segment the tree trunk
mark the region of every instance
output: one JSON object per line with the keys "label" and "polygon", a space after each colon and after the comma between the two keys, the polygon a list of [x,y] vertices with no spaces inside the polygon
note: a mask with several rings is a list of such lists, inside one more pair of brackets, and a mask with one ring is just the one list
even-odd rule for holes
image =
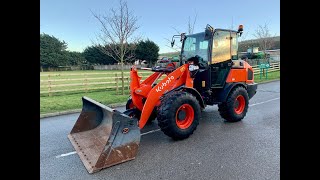
{"label": "tree trunk", "polygon": [[40,66],[41,72],[43,72],[43,69],[41,65]]}
{"label": "tree trunk", "polygon": [[265,65],[267,62],[267,57],[266,50],[264,50],[264,55]]}
{"label": "tree trunk", "polygon": [[121,61],[121,72],[122,86],[122,95],[124,95],[124,79],[123,66],[123,58]]}

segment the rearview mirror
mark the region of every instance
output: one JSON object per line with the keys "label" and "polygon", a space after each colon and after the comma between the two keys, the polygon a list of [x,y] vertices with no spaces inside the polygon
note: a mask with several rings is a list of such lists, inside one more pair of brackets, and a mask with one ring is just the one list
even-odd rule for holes
{"label": "rearview mirror", "polygon": [[171,47],[173,47],[175,42],[174,38],[171,43]]}

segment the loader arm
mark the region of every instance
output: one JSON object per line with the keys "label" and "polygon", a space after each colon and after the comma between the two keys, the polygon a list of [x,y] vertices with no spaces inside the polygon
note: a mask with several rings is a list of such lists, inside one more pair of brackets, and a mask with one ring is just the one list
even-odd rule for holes
{"label": "loader arm", "polygon": [[[139,128],[142,129],[145,125],[154,108],[158,103],[159,105],[160,98],[163,94],[182,85],[184,85],[188,87],[192,87],[193,85],[193,80],[190,76],[189,69],[188,71],[189,64],[185,64],[183,65],[167,75],[167,77],[166,77],[155,86],[152,89],[150,84],[144,86],[142,85],[142,88],[136,88],[135,91],[140,90],[141,90],[140,94],[144,95],[146,98],[146,100],[143,106],[142,111],[139,122]],[[157,73],[156,75],[154,72],[152,80],[156,80]],[[133,96],[141,96],[136,93],[132,93]],[[133,97],[132,96],[133,101],[140,98]],[[145,81],[149,81],[152,79],[147,79]],[[143,87],[148,87],[144,89],[143,88]],[[144,84],[143,81],[141,84]],[[135,103],[133,104],[137,104],[139,103]]]}

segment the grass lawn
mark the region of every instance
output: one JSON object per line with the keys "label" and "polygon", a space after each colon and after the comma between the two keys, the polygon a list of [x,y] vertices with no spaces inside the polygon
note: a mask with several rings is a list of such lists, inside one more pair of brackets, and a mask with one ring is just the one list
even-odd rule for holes
{"label": "grass lawn", "polygon": [[[109,91],[103,90],[105,91],[98,91],[85,93],[69,94],[62,94],[55,96],[40,96],[40,114],[44,114],[49,113],[70,110],[77,109],[81,109],[82,105],[81,97],[86,96],[93,99],[106,105],[116,103],[121,103],[126,102],[129,96],[129,91],[125,89],[125,95],[116,95],[116,91]],[[275,71],[277,72],[272,72],[268,73],[268,80],[267,78],[266,80],[264,76],[260,81],[260,76],[259,74],[255,75],[255,82],[259,83],[272,80],[279,79],[280,79],[280,71]],[[52,72],[50,73],[54,73],[56,72]]]}
{"label": "grass lawn", "polygon": [[268,75],[268,79],[264,79],[266,78],[263,76],[262,77],[260,80],[260,76],[259,74],[255,74],[254,77],[254,81],[257,83],[259,83],[272,80],[279,79],[280,79],[280,71],[277,71],[273,72],[269,72]]}
{"label": "grass lawn", "polygon": [[82,96],[86,96],[93,99],[106,105],[116,103],[126,102],[128,99],[129,95],[129,91],[127,89],[125,92],[126,95],[116,95],[116,91],[104,91],[85,93],[72,94],[68,95],[54,96],[44,96],[40,97],[40,114],[44,114],[49,113],[63,111],[77,109],[81,109],[82,107],[82,99],[81,101]]}

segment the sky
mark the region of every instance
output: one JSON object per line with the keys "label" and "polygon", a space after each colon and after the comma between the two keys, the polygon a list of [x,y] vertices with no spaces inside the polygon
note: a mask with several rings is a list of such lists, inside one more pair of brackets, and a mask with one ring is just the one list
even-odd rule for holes
{"label": "sky", "polygon": [[[132,11],[134,15],[138,17],[138,22],[139,28],[134,35],[153,41],[160,47],[160,53],[171,52],[175,51],[170,48],[170,43],[165,39],[171,39],[173,35],[177,34],[177,30],[181,32],[187,32],[189,16],[192,22],[197,13],[194,33],[203,32],[208,23],[215,28],[232,29],[237,30],[238,24],[243,24],[244,28],[244,32],[241,40],[255,39],[253,35],[258,26],[267,23],[271,34],[280,36],[280,0],[184,0],[127,0],[129,11]],[[111,8],[117,8],[119,4],[117,0],[40,0],[40,33],[44,33],[52,35],[60,40],[64,40],[68,45],[68,50],[81,52],[88,46],[92,46],[92,41],[96,39],[97,34],[100,33],[101,27],[98,21],[94,17],[92,12],[103,15],[108,15]]]}

